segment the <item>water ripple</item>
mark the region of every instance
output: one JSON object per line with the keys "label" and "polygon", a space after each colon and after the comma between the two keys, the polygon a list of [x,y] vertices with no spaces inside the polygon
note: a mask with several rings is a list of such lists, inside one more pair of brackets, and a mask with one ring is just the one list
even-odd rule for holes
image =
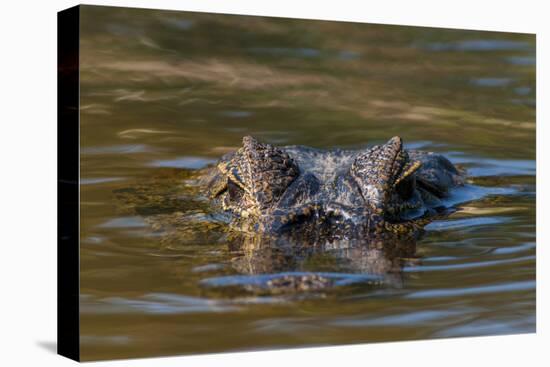
{"label": "water ripple", "polygon": [[503,254],[511,254],[525,251],[536,248],[536,243],[534,242],[528,242],[517,246],[505,247],[498,248],[492,251],[492,254],[502,255]]}
{"label": "water ripple", "polygon": [[143,228],[147,226],[141,217],[134,216],[130,217],[120,217],[109,220],[99,225],[100,228]]}
{"label": "water ripple", "polygon": [[97,184],[114,182],[124,180],[124,178],[118,177],[103,177],[101,178],[81,178],[80,180],[80,184],[83,185],[92,185]]}
{"label": "water ripple", "polygon": [[471,84],[482,87],[504,87],[510,85],[513,81],[513,79],[509,78],[477,78],[471,80]]}
{"label": "water ripple", "polygon": [[492,159],[467,155],[461,152],[448,152],[444,154],[455,164],[463,164],[472,165],[471,167],[467,167],[468,174],[469,176],[480,177],[509,175],[529,175],[534,176],[536,173],[536,160],[521,160],[499,159]]}
{"label": "water ripple", "polygon": [[204,312],[225,312],[238,310],[239,308],[226,302],[195,297],[171,294],[155,293],[145,295],[139,299],[131,299],[119,297],[111,297],[93,301],[81,302],[81,312],[86,313],[100,313],[104,314],[127,313],[135,312],[139,313],[156,314],[178,314]]}
{"label": "water ripple", "polygon": [[117,145],[97,147],[89,147],[81,148],[80,151],[81,154],[97,155],[102,154],[120,154],[143,153],[152,151],[149,146],[142,144],[132,144],[130,145]]}
{"label": "water ripple", "polygon": [[522,257],[510,259],[485,261],[478,262],[444,265],[414,266],[405,267],[402,271],[409,272],[418,272],[437,271],[460,270],[472,268],[485,267],[493,266],[525,261],[530,260],[535,260],[536,256],[526,256]]}
{"label": "water ripple", "polygon": [[410,299],[429,298],[455,297],[459,296],[478,295],[495,293],[523,291],[536,289],[536,281],[532,280],[533,281],[523,281],[497,284],[491,285],[466,288],[448,289],[437,289],[413,292],[406,295],[404,298]]}
{"label": "water ripple", "polygon": [[460,219],[452,220],[444,220],[433,222],[427,225],[425,229],[432,231],[444,231],[461,229],[466,228],[470,228],[476,226],[482,226],[498,224],[506,223],[511,221],[512,219],[508,217],[475,217],[473,218]]}
{"label": "water ripple", "polygon": [[216,162],[216,160],[202,157],[197,157],[187,156],[173,159],[161,160],[155,160],[148,165],[155,167],[185,168],[186,169],[198,169],[203,168],[212,163]]}
{"label": "water ripple", "polygon": [[514,56],[510,57],[507,57],[505,60],[510,63],[516,65],[527,66],[531,66],[536,64],[536,57],[532,56]]}
{"label": "water ripple", "polygon": [[442,202],[446,207],[454,207],[459,204],[482,199],[489,196],[498,195],[512,195],[518,193],[517,188],[507,187],[488,187],[466,184],[466,185],[455,188],[451,190],[451,195],[448,197],[443,199]]}
{"label": "water ripple", "polygon": [[351,327],[380,326],[387,326],[414,327],[418,324],[424,324],[440,320],[446,320],[450,317],[458,316],[465,313],[462,311],[455,311],[447,310],[449,311],[435,310],[423,310],[425,311],[420,311],[374,318],[366,319],[358,319],[354,318],[334,321],[329,323],[332,325]]}

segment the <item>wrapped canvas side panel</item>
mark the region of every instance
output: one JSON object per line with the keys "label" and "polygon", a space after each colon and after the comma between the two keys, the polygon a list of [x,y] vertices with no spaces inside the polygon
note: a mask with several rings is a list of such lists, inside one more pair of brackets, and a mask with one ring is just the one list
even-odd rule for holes
{"label": "wrapped canvas side panel", "polygon": [[58,275],[58,321],[57,325],[58,345],[58,353],[69,358],[76,360],[80,359],[79,344],[79,166],[79,22],[80,9],[78,6],[58,12],[58,171]]}

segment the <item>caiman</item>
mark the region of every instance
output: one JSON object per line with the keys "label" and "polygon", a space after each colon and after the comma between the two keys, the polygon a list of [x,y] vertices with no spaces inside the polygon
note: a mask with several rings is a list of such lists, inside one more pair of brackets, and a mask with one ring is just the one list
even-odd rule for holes
{"label": "caiman", "polygon": [[361,150],[322,150],[301,146],[278,147],[258,141],[252,137],[244,136],[242,147],[235,152],[224,156],[204,179],[208,194],[214,205],[231,214],[231,226],[236,230],[273,236],[286,235],[311,242],[341,240],[377,241],[389,236],[416,236],[420,229],[437,215],[447,210],[442,201],[453,187],[464,184],[464,176],[449,160],[439,154],[404,149],[402,139],[396,136],[384,144]]}
{"label": "caiman", "polygon": [[[205,279],[203,283],[209,286],[235,285],[256,292],[278,293],[323,290],[336,285],[365,281],[370,284],[373,276],[399,284],[404,259],[414,258],[416,242],[425,225],[434,219],[448,214],[451,209],[444,204],[452,188],[465,184],[465,174],[441,154],[405,149],[401,137],[393,137],[387,143],[357,150],[324,150],[301,146],[276,146],[260,142],[246,135],[239,149],[222,157],[216,164],[194,172],[190,185],[181,186],[181,179],[164,181],[160,180],[130,189],[118,190],[117,195],[137,213],[145,216],[155,229],[163,231],[165,240],[175,243],[189,242],[189,237],[201,234],[211,240],[214,233],[220,233],[221,242],[227,244],[232,268],[241,274],[237,276]],[[338,272],[318,272],[312,259],[329,256],[338,264]],[[201,210],[187,208],[192,197],[200,197]],[[181,193],[192,186],[193,193]]]}

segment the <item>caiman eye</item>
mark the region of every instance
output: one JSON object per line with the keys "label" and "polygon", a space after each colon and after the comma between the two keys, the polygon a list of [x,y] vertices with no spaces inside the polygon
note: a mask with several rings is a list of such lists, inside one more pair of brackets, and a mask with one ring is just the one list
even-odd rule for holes
{"label": "caiman eye", "polygon": [[399,182],[395,187],[395,191],[401,198],[406,200],[411,198],[414,192],[415,184],[415,178],[414,176],[410,176],[405,179]]}
{"label": "caiman eye", "polygon": [[397,194],[403,199],[409,199],[414,193],[416,186],[416,175],[414,174],[421,166],[421,162],[417,161],[411,161],[406,164],[403,168],[400,174],[395,181],[394,185],[394,189]]}
{"label": "caiman eye", "polygon": [[233,201],[238,201],[242,198],[244,191],[243,189],[234,182],[232,180],[228,179],[227,184],[227,192],[229,196],[229,199]]}

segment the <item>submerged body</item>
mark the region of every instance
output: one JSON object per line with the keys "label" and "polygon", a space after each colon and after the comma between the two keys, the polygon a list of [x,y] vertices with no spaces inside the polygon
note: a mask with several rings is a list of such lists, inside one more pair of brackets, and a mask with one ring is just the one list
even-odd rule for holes
{"label": "submerged body", "polygon": [[250,136],[243,137],[243,146],[235,152],[223,157],[217,165],[211,169],[205,180],[208,193],[213,203],[231,215],[231,226],[240,231],[274,237],[285,236],[313,243],[327,243],[335,241],[351,241],[370,242],[393,238],[413,237],[436,215],[446,211],[442,201],[448,194],[450,189],[465,182],[462,173],[443,156],[428,152],[404,150],[401,138],[395,136],[385,144],[361,150],[321,150],[299,146],[277,147],[259,142]]}

